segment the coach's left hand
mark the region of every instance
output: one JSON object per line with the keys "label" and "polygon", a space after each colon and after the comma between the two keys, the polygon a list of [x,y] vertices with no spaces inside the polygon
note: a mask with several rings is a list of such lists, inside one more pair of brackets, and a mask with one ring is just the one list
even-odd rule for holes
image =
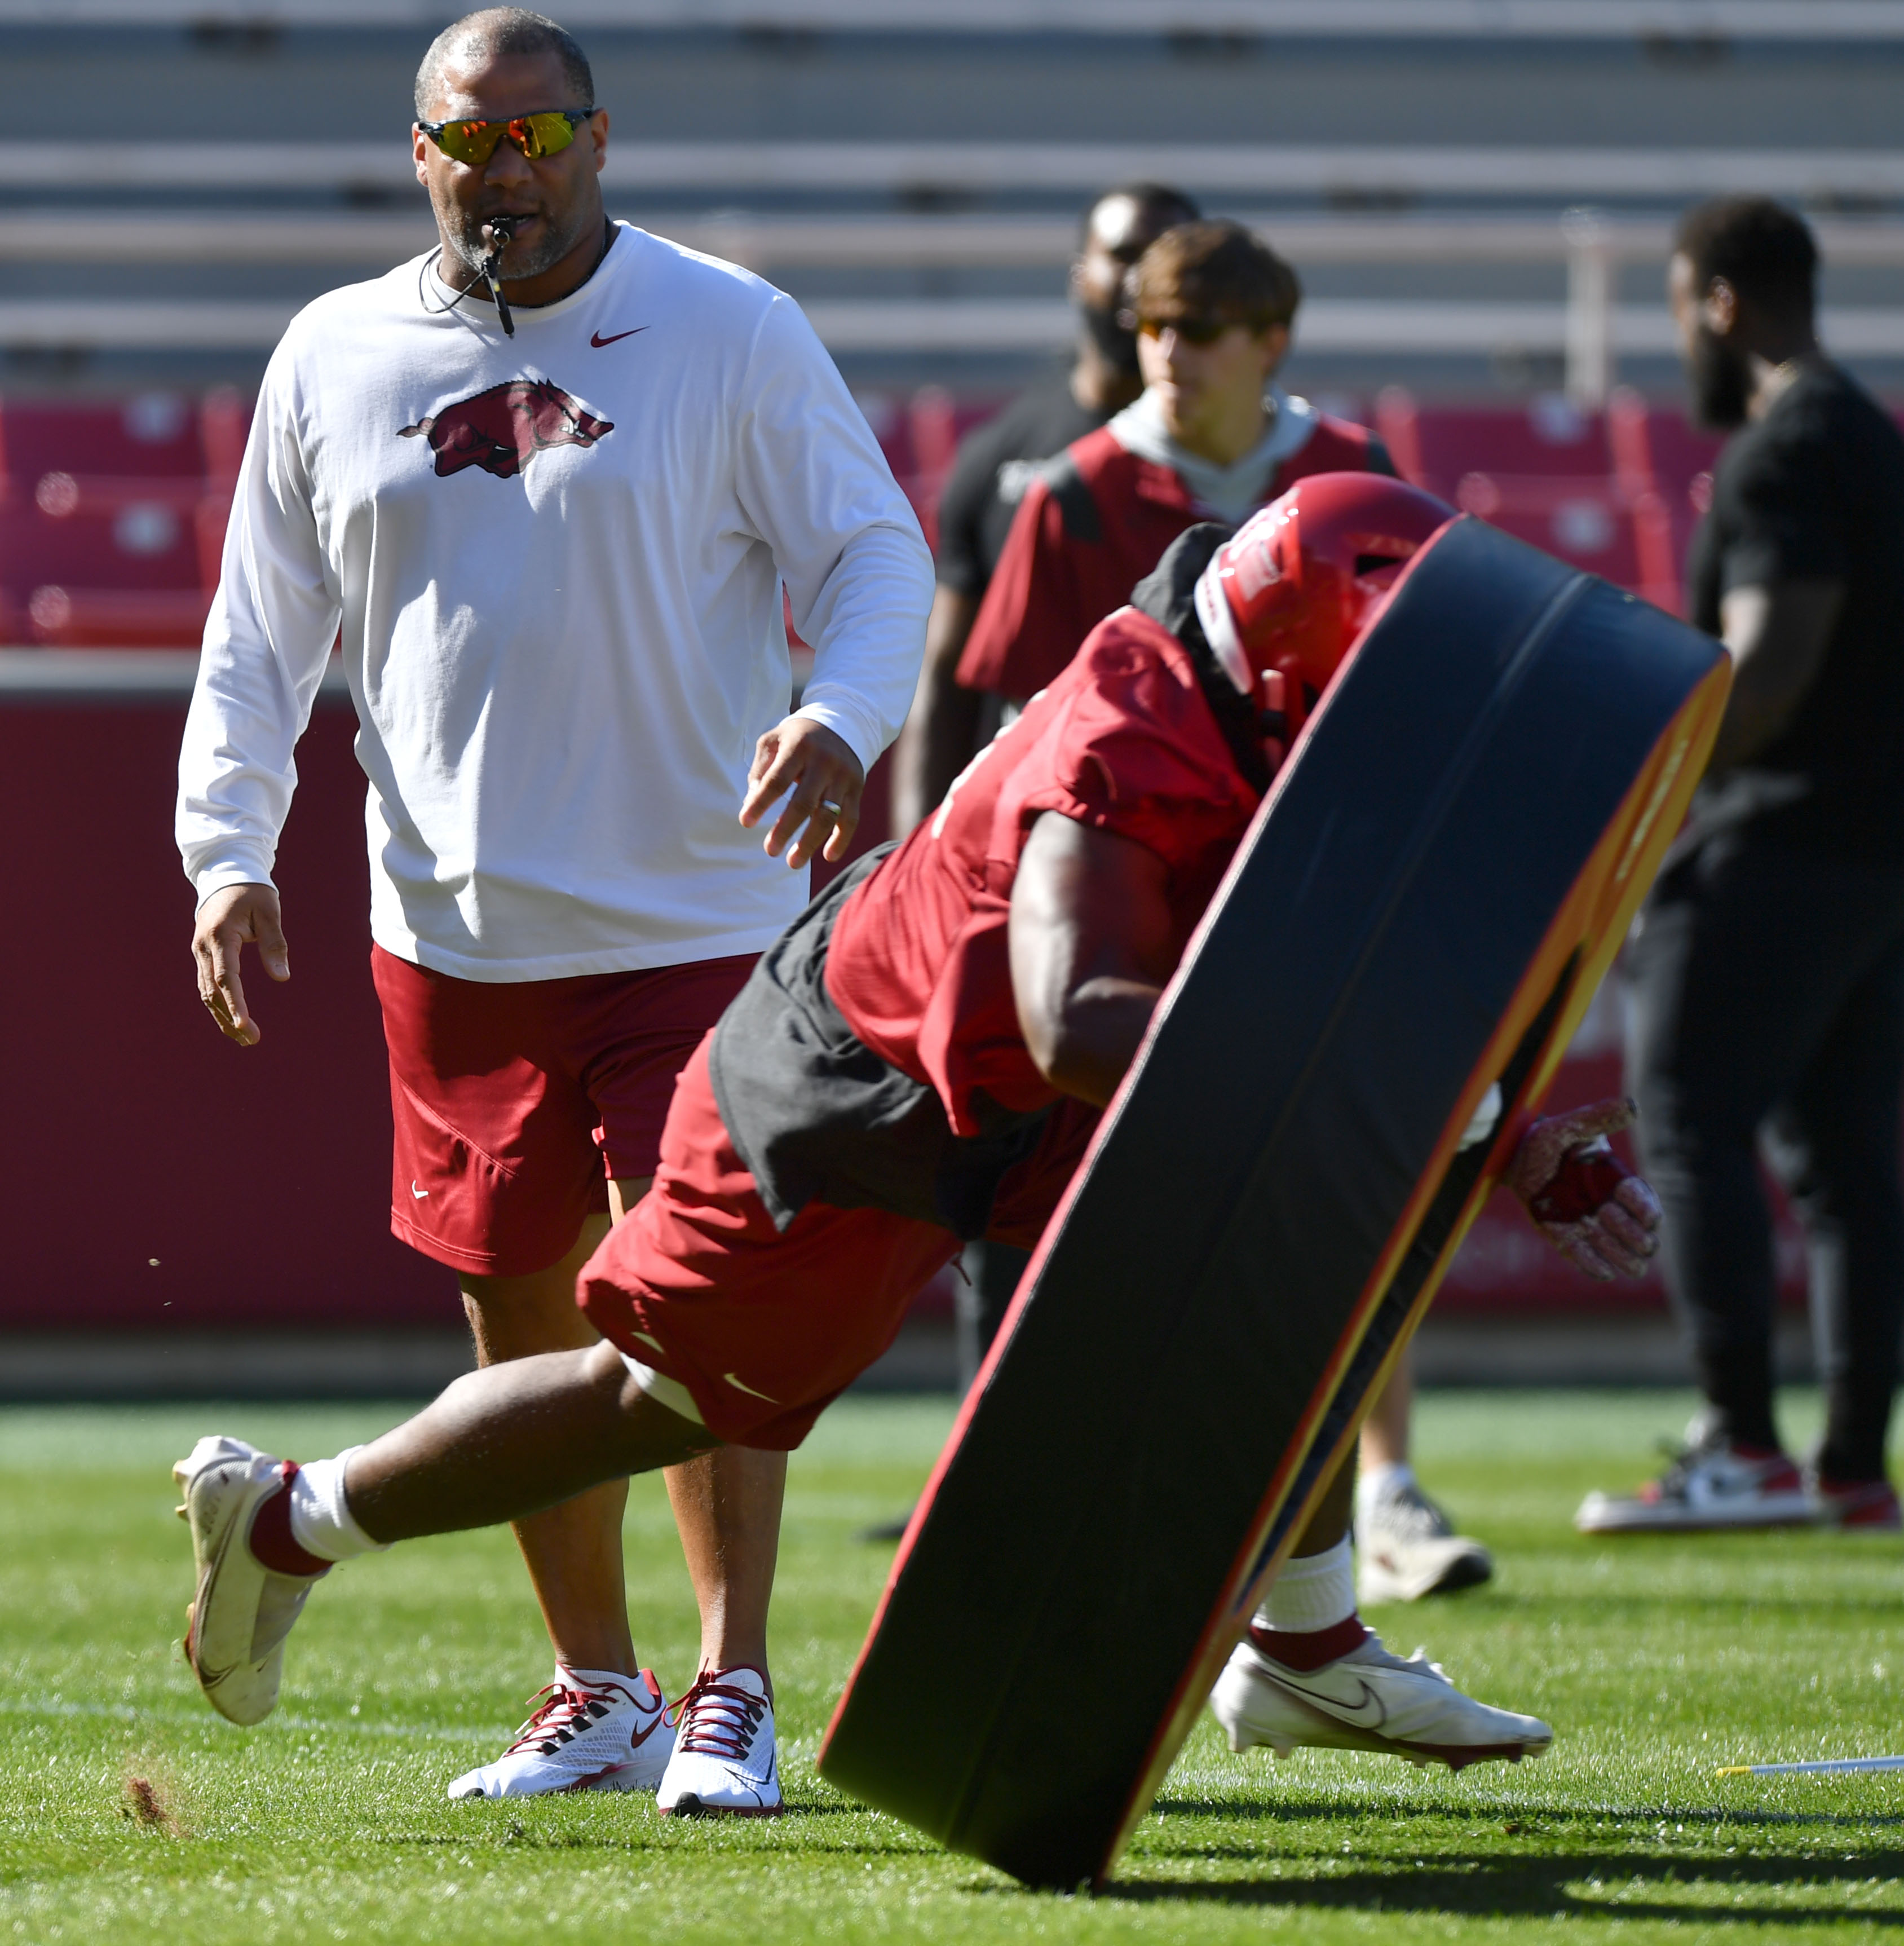
{"label": "coach's left hand", "polygon": [[1560,1254],[1596,1280],[1643,1277],[1656,1248],[1662,1209],[1650,1186],[1620,1162],[1606,1138],[1630,1125],[1636,1110],[1631,1100],[1617,1099],[1535,1121],[1527,1128],[1502,1177]]}
{"label": "coach's left hand", "polygon": [[778,857],[792,843],[787,860],[792,869],[804,867],[816,854],[835,863],[845,855],[857,826],[866,776],[854,755],[841,737],[812,719],[791,715],[759,738],[749,775],[749,788],[739,815],[741,824],[751,829],[792,785],[794,792],[766,837],[764,848],[770,857]]}

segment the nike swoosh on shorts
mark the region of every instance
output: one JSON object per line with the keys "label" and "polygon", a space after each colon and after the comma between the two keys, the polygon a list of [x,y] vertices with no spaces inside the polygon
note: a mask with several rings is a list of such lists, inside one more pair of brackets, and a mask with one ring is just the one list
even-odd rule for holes
{"label": "nike swoosh on shorts", "polygon": [[591,334],[591,344],[593,348],[603,348],[631,335],[635,335],[649,328],[645,326],[633,328],[604,338],[597,333]]}
{"label": "nike swoosh on shorts", "polygon": [[411,1186],[411,1193],[415,1200],[424,1200],[427,1198],[432,1192],[418,1188],[413,1178]]}

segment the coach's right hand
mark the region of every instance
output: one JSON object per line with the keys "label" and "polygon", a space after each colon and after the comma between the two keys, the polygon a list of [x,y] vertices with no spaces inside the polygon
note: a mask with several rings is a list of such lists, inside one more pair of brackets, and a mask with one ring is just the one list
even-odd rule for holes
{"label": "coach's right hand", "polygon": [[265,971],[275,981],[285,981],[291,977],[278,893],[269,885],[246,883],[223,888],[208,897],[197,911],[192,948],[196,964],[199,995],[226,1037],[242,1046],[256,1045],[262,1032],[246,1006],[240,972],[241,947],[248,941],[256,946]]}

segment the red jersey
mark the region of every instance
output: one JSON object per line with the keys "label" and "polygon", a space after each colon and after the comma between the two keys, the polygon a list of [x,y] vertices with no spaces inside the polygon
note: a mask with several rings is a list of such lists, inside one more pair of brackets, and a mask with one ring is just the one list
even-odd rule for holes
{"label": "red jersey", "polygon": [[825,989],[856,1036],[889,1064],[937,1093],[955,1135],[980,1132],[975,1093],[1014,1113],[1036,1111],[1057,1098],[1033,1064],[1019,1028],[1006,943],[1011,891],[1023,848],[1037,816],[1048,810],[1143,844],[1168,866],[1178,952],[1204,911],[1260,802],[1218,724],[1189,650],[1159,621],[1127,607],[1097,626],[1069,665],[960,776],[938,811],[847,898],[835,924],[825,961]]}
{"label": "red jersey", "polygon": [[[1133,454],[1107,426],[1078,440],[1034,479],[1024,495],[957,669],[961,685],[1018,697],[1030,697],[1054,680],[1095,624],[1129,601],[1135,584],[1153,570],[1175,536],[1207,515],[1200,511],[1181,477],[1169,467]],[[1334,471],[1393,471],[1379,441],[1365,428],[1319,415],[1313,434],[1273,472],[1263,497],[1266,505],[1308,474]]]}

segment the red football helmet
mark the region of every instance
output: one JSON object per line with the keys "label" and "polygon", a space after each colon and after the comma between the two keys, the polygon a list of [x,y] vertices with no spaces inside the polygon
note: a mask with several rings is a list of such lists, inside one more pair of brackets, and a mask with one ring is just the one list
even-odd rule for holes
{"label": "red football helmet", "polygon": [[1196,610],[1211,647],[1240,693],[1254,697],[1264,715],[1272,762],[1279,762],[1346,654],[1378,609],[1407,561],[1456,513],[1455,509],[1423,491],[1389,477],[1364,471],[1311,474],[1251,517],[1214,557],[1194,588]]}

